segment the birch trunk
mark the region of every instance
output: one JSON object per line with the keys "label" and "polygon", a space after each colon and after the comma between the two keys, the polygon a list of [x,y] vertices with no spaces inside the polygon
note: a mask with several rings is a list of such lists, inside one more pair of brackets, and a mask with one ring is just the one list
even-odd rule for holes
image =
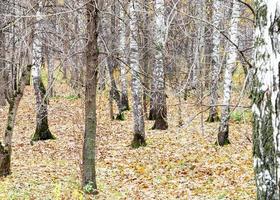
{"label": "birch trunk", "polygon": [[137,0],[134,0],[130,2],[130,13],[131,17],[130,28],[131,32],[130,45],[130,64],[132,71],[132,78],[131,83],[133,102],[133,106],[134,128],[134,137],[132,142],[132,146],[133,148],[137,148],[140,146],[146,146],[145,137],[144,117],[143,112],[143,105],[142,101],[143,97],[143,93],[142,89],[140,76],[139,71],[140,73],[139,56],[139,50],[137,41],[138,35],[137,19],[140,11],[140,6]]}
{"label": "birch trunk", "polygon": [[255,61],[256,71],[254,79],[253,104],[252,109],[254,114],[253,131],[253,152],[255,173],[257,190],[257,199],[262,200],[280,200],[280,105],[280,67],[280,45],[279,47],[280,39],[279,29],[280,21],[280,2],[277,0],[268,0],[258,1],[256,0],[258,13],[256,21],[256,35],[255,42],[256,46],[255,55]]}
{"label": "birch trunk", "polygon": [[23,95],[26,84],[26,81],[30,75],[31,66],[30,65],[26,67],[28,68],[23,70],[17,91],[10,91],[7,99],[9,104],[9,109],[4,139],[4,147],[0,142],[0,177],[3,176],[9,175],[11,172],[10,166],[11,166],[12,141],[13,132],[18,108],[20,101]]}
{"label": "birch trunk", "polygon": [[98,69],[98,44],[97,40],[98,36],[98,23],[99,19],[98,10],[95,5],[99,3],[97,1],[91,0],[86,4],[87,12],[87,22],[88,20],[87,29],[87,36],[88,42],[86,48],[86,80],[85,103],[85,127],[83,149],[83,153],[82,176],[82,184],[85,190],[94,194],[98,193],[97,192],[96,175],[95,165],[96,153],[95,149],[96,143],[96,127],[97,123],[96,112],[96,93],[98,81],[97,79]]}
{"label": "birch trunk", "polygon": [[128,92],[127,85],[127,71],[124,62],[127,61],[128,53],[127,49],[129,49],[128,43],[125,41],[127,40],[126,35],[127,28],[126,24],[127,20],[127,14],[126,16],[125,11],[127,8],[127,3],[125,2],[123,6],[120,9],[120,57],[123,62],[120,62],[121,80],[121,99],[120,99],[123,111],[128,110],[129,110]]}
{"label": "birch trunk", "polygon": [[47,105],[46,90],[41,79],[40,69],[42,60],[42,28],[41,24],[43,19],[42,14],[43,5],[41,1],[37,4],[39,4],[38,9],[36,13],[36,23],[34,28],[33,49],[33,59],[32,76],[36,99],[36,130],[34,135],[33,136],[32,140],[34,141],[43,140],[54,139],[54,137],[51,133],[49,129],[48,122],[48,110]]}
{"label": "birch trunk", "polygon": [[[5,77],[5,60],[4,62],[5,54],[5,35],[1,27],[3,23],[1,19],[0,20],[0,106],[4,106],[6,105],[5,94],[5,89],[7,82],[6,84]],[[0,7],[0,12],[2,12],[1,9]]]}
{"label": "birch trunk", "polygon": [[[213,42],[212,61],[211,81],[210,94],[210,109],[209,116],[207,120],[209,122],[214,122],[219,120],[217,109],[216,105],[218,97],[217,92],[219,73],[221,64],[220,57],[220,35],[219,31],[214,28],[213,31],[213,39],[212,37]],[[213,13],[212,24],[217,28],[221,27],[220,26],[220,22],[222,18],[221,11],[221,6],[222,2],[219,0],[214,0],[213,7]]]}
{"label": "birch trunk", "polygon": [[112,98],[116,101],[119,113],[118,114],[116,118],[116,119],[120,120],[124,120],[124,116],[123,111],[125,110],[121,102],[121,96],[114,76],[114,72],[117,68],[118,64],[118,62],[116,59],[117,55],[118,57],[117,40],[119,39],[117,31],[117,23],[116,14],[117,16],[116,0],[113,0],[112,3],[111,7],[111,11],[114,15],[111,15],[110,33],[109,38],[110,43],[109,44],[109,50],[111,55],[108,58],[109,71],[111,83],[111,89],[110,94]]}
{"label": "birch trunk", "polygon": [[151,52],[151,48],[153,48],[151,44],[152,43],[151,36],[151,17],[151,11],[150,7],[152,2],[149,0],[144,0],[144,12],[143,21],[144,19],[143,26],[144,26],[143,31],[143,55],[144,83],[143,81],[144,88],[143,99],[144,111],[145,117],[148,118],[148,110],[147,112],[148,101],[150,93],[150,86],[151,68],[153,59],[153,55]]}
{"label": "birch trunk", "polygon": [[164,11],[165,9],[164,4],[164,0],[156,0],[155,3],[156,14],[155,21],[155,43],[156,47],[155,56],[155,63],[153,71],[153,77],[155,97],[155,102],[156,117],[155,122],[152,129],[156,129],[165,130],[168,128],[167,117],[167,107],[166,102],[165,85],[164,62],[164,58],[165,40],[164,42],[166,27],[165,29],[164,15]]}
{"label": "birch trunk", "polygon": [[[232,86],[232,78],[233,74],[236,64],[237,58],[237,54],[236,47],[229,43],[228,53],[226,63],[224,75],[224,89],[223,104],[222,111],[221,120],[218,133],[218,138],[217,143],[222,146],[230,143],[229,140],[229,127],[230,109],[230,105]],[[232,11],[231,21],[230,24],[229,37],[231,41],[235,44],[238,44],[238,26],[240,13],[240,9],[239,4],[237,0],[233,0]]]}

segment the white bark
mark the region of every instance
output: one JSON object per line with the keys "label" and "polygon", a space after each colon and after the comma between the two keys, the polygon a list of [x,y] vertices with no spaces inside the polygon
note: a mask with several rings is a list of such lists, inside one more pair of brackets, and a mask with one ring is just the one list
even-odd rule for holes
{"label": "white bark", "polygon": [[33,47],[32,50],[33,57],[32,64],[33,62],[32,73],[31,71],[33,79],[39,78],[40,76],[40,69],[42,58],[42,31],[41,22],[43,18],[41,13],[43,6],[41,1],[37,4],[39,4],[38,11],[37,9],[36,16],[36,21],[34,29]]}
{"label": "white bark", "polygon": [[40,69],[42,62],[42,37],[43,39],[42,33],[43,29],[42,28],[42,23],[43,17],[42,15],[43,5],[41,1],[38,4],[38,9],[36,13],[36,20],[34,29],[33,48],[33,60],[32,73],[33,83],[36,99],[36,130],[34,135],[33,136],[32,140],[39,140],[54,139],[54,137],[52,136],[48,127],[48,112],[46,96],[46,92],[43,84],[41,78]]}
{"label": "white bark", "polygon": [[219,73],[221,64],[220,57],[220,34],[218,30],[216,28],[219,28],[222,17],[221,10],[221,6],[222,2],[219,0],[214,0],[213,7],[213,12],[212,23],[215,28],[213,29],[213,41],[212,62],[212,67],[210,95],[211,95],[210,104],[211,105],[208,122],[209,121],[216,121],[217,119],[217,112],[216,103],[218,98],[217,93],[217,88]]}
{"label": "white bark", "polygon": [[156,48],[155,53],[155,64],[153,70],[153,79],[154,87],[153,87],[155,95],[155,104],[156,120],[155,124],[153,128],[158,129],[167,129],[168,125],[166,120],[167,114],[165,90],[164,67],[164,57],[165,41],[166,29],[164,17],[164,13],[165,9],[164,4],[164,0],[155,0],[155,31],[154,35],[155,47]]}
{"label": "white bark", "polygon": [[280,14],[280,2],[277,0],[264,0],[262,1],[258,1],[257,7],[258,11],[256,33],[256,37],[255,42],[257,46],[255,53],[255,67],[256,65],[255,84],[253,99],[254,127],[253,126],[254,140],[254,162],[257,190],[257,199],[267,199],[280,200],[280,134],[280,91],[280,67],[279,69],[280,61],[280,36],[279,32]]}
{"label": "white bark", "polygon": [[134,140],[138,141],[140,136],[143,140],[145,137],[144,121],[143,110],[142,98],[143,94],[140,77],[139,70],[140,72],[139,57],[139,50],[137,42],[137,36],[138,32],[137,23],[138,14],[140,10],[140,6],[138,2],[133,0],[130,4],[130,12],[131,18],[130,27],[131,31],[130,48],[131,49],[130,56],[130,64],[132,71],[132,82],[131,80],[132,87],[133,105],[134,127]]}
{"label": "white bark", "polygon": [[[127,72],[125,63],[127,59],[126,59],[128,55],[126,55],[128,47],[127,44],[126,39],[126,26],[125,22],[127,21],[126,19],[127,17],[125,13],[125,8],[123,4],[123,7],[120,8],[120,44],[120,54],[121,60],[120,64],[121,78],[121,96],[122,106],[127,107],[123,109],[128,109],[128,97],[127,80]],[[127,105],[125,105],[126,103]]]}
{"label": "white bark", "polygon": [[[230,112],[230,105],[232,86],[232,78],[234,69],[236,65],[237,58],[237,54],[236,47],[229,43],[228,52],[227,56],[225,69],[224,74],[224,89],[223,104],[221,120],[219,130],[218,144],[223,145],[228,141],[228,124]],[[237,0],[233,0],[232,13],[230,24],[229,37],[230,41],[235,44],[238,44],[238,26],[240,13],[240,9],[239,4]]]}

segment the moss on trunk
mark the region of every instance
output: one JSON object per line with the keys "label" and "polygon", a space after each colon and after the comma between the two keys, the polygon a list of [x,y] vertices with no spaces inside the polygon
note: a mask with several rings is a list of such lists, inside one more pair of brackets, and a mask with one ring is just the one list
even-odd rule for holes
{"label": "moss on trunk", "polygon": [[4,150],[4,148],[0,142],[0,177],[6,176],[10,174],[11,173],[10,168],[10,156],[8,152],[9,151]]}
{"label": "moss on trunk", "polygon": [[125,120],[125,116],[123,112],[119,113],[116,117],[116,120],[123,121]]}
{"label": "moss on trunk", "polygon": [[41,120],[41,123],[37,123],[37,125],[35,133],[32,138],[32,141],[47,140],[52,139],[56,139],[55,136],[53,136],[49,129],[48,124],[48,120],[45,118]]}
{"label": "moss on trunk", "polygon": [[140,134],[134,134],[134,137],[132,141],[131,146],[133,148],[138,148],[142,146],[146,146],[147,145],[144,137]]}
{"label": "moss on trunk", "polygon": [[217,113],[213,115],[209,115],[209,116],[206,121],[207,122],[209,123],[218,122],[220,121],[220,119]]}

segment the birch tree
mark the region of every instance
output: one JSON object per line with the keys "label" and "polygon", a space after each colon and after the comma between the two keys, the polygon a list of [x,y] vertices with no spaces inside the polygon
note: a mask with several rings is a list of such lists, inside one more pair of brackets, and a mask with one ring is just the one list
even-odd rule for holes
{"label": "birch tree", "polygon": [[97,43],[98,35],[98,28],[99,16],[97,6],[99,2],[95,0],[91,0],[86,3],[87,17],[87,35],[86,58],[86,79],[85,102],[85,127],[83,148],[83,152],[82,175],[82,184],[85,190],[88,192],[95,194],[97,193],[96,174],[95,165],[96,153],[95,149],[96,143],[96,127],[97,123],[96,112],[97,107],[96,104],[96,93],[98,81],[97,79],[98,69],[98,41]]}
{"label": "birch tree", "polygon": [[[7,83],[6,84],[5,77],[5,42],[5,35],[3,30],[4,26],[4,22],[2,17],[0,17],[0,106],[4,106],[6,105],[5,96],[5,87]],[[3,13],[3,9],[4,5],[1,5],[4,3],[0,3],[0,13]]]}
{"label": "birch tree", "polygon": [[[222,146],[229,143],[228,134],[229,136],[229,127],[230,109],[231,91],[232,93],[231,87],[232,89],[232,79],[234,68],[236,67],[237,55],[236,47],[232,44],[231,43],[227,44],[229,45],[226,63],[224,74],[224,91],[222,112],[220,126],[219,124],[218,138],[217,143]],[[237,0],[233,0],[232,5],[232,15],[230,24],[229,37],[230,41],[235,44],[238,44],[238,25],[239,21],[240,9],[239,4]]]}
{"label": "birch tree", "polygon": [[43,31],[42,27],[43,19],[42,13],[43,9],[43,3],[44,2],[40,1],[38,3],[38,7],[36,13],[36,19],[34,27],[33,50],[33,61],[32,72],[33,84],[35,92],[36,100],[36,129],[32,139],[33,141],[42,140],[53,139],[55,138],[51,133],[49,129],[48,120],[48,108],[46,94],[46,90],[41,78],[41,68],[40,70],[42,63],[42,41],[43,37],[42,33]]}
{"label": "birch tree", "polygon": [[130,2],[130,17],[131,15],[130,28],[131,33],[130,36],[130,65],[132,72],[132,78],[131,83],[133,102],[133,107],[134,129],[134,135],[132,143],[132,147],[134,148],[138,148],[140,146],[146,146],[145,137],[144,115],[143,110],[143,92],[141,84],[140,72],[139,55],[139,50],[137,40],[138,29],[137,27],[138,17],[140,10],[140,6],[137,0],[134,0]]}
{"label": "birch tree", "polygon": [[153,86],[154,91],[152,91],[155,95],[154,94],[155,99],[153,100],[155,108],[156,115],[155,122],[153,126],[153,129],[157,129],[164,130],[168,128],[167,117],[167,110],[166,99],[165,88],[164,59],[165,37],[166,30],[165,26],[164,15],[164,0],[155,0],[155,31],[154,38],[156,51],[155,49],[155,64],[153,68],[153,82],[154,88]]}
{"label": "birch tree", "polygon": [[125,13],[127,10],[128,4],[126,1],[121,5],[120,6],[120,21],[119,19],[120,25],[120,32],[119,30],[120,38],[120,47],[119,52],[120,50],[120,55],[121,61],[119,65],[120,65],[120,70],[121,74],[120,79],[121,77],[121,94],[120,101],[122,106],[122,110],[125,111],[125,110],[129,110],[128,91],[127,86],[127,71],[126,66],[124,62],[127,62],[128,60],[129,44],[127,41],[128,38],[126,37],[127,35],[126,33],[128,28],[127,27],[126,23],[128,22],[128,18],[126,13]]}
{"label": "birch tree", "polygon": [[9,109],[5,131],[4,138],[4,145],[0,144],[0,177],[3,176],[9,175],[11,172],[11,165],[12,143],[12,139],[16,116],[19,104],[23,95],[26,84],[26,81],[30,75],[31,67],[31,65],[28,65],[23,71],[21,75],[20,80],[16,81],[17,85],[16,90],[13,90],[11,87],[7,93],[7,100],[9,104]]}
{"label": "birch tree", "polygon": [[219,73],[221,64],[220,57],[220,35],[219,30],[215,29],[220,27],[220,22],[222,18],[221,11],[220,12],[222,2],[220,1],[222,0],[214,0],[213,4],[213,8],[212,23],[215,28],[213,30],[213,34],[212,38],[213,42],[212,61],[211,79],[210,92],[210,107],[209,116],[207,120],[209,122],[214,122],[219,120],[217,109],[216,105],[218,97],[217,93],[218,81]]}
{"label": "birch tree", "polygon": [[255,0],[257,10],[255,40],[256,47],[255,54],[255,65],[256,71],[254,77],[253,106],[252,106],[254,122],[253,123],[253,151],[255,174],[257,190],[257,199],[262,200],[280,200],[280,153],[280,105],[280,53],[280,35],[279,31],[280,25],[280,2],[277,0]]}

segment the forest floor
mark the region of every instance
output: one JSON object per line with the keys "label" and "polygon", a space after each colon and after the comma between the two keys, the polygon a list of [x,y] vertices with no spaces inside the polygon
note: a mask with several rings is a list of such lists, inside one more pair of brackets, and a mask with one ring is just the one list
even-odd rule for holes
{"label": "forest floor", "polygon": [[[255,199],[255,188],[252,159],[251,126],[250,121],[236,114],[230,124],[230,137],[231,145],[221,147],[214,145],[217,133],[218,123],[204,123],[204,134],[201,130],[200,115],[190,123],[180,128],[178,126],[178,111],[175,105],[177,102],[172,97],[168,97],[169,129],[166,131],[150,130],[154,122],[146,121],[146,128],[147,146],[143,148],[133,149],[129,146],[133,135],[133,124],[131,111],[126,113],[126,121],[110,121],[108,101],[106,95],[98,95],[97,161],[97,181],[99,193],[94,199],[109,199],[113,200],[122,199],[144,200],[155,199],[169,200],[174,199],[204,200],[229,199]],[[27,87],[19,108],[16,123],[13,140],[12,169],[12,175],[5,178],[0,179],[0,199],[36,199],[40,200],[51,199],[84,199],[80,189],[80,171],[82,144],[84,124],[84,115],[83,100],[72,95],[66,85],[61,85],[56,93],[64,95],[50,99],[49,116],[50,129],[57,139],[49,141],[30,143],[30,139],[35,129],[35,99],[32,87]],[[190,118],[200,111],[199,107],[183,104],[183,120],[187,123]],[[0,108],[0,130],[4,130],[6,119],[7,109]],[[206,119],[207,112],[203,115]]]}

